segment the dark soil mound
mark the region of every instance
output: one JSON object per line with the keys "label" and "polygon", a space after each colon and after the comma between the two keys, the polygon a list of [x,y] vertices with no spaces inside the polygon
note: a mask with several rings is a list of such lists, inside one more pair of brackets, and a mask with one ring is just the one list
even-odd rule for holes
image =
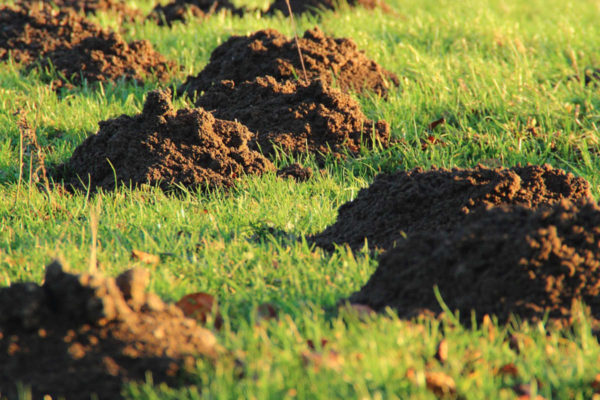
{"label": "dark soil mound", "polygon": [[[313,13],[320,10],[335,10],[339,8],[340,2],[333,0],[290,0],[290,6],[294,15],[299,15],[303,13]],[[391,10],[387,4],[382,0],[348,0],[348,5],[352,7],[361,6],[367,9],[381,8],[385,12],[390,12]],[[273,14],[277,12],[280,12],[287,16],[289,15],[288,7],[285,0],[276,0],[268,9],[267,14]]]}
{"label": "dark soil mound", "polygon": [[237,8],[228,0],[175,0],[165,5],[157,4],[147,18],[153,20],[160,25],[166,24],[170,26],[175,21],[185,21],[187,16],[191,15],[195,17],[205,17],[209,16],[215,12],[222,10],[228,10],[237,15],[242,15],[243,11]]}
{"label": "dark soil mound", "polygon": [[186,318],[178,307],[166,304],[156,295],[144,292],[149,278],[147,270],[137,269],[127,271],[116,279],[87,274],[76,275],[64,272],[61,265],[56,262],[47,267],[43,287],[33,283],[19,283],[0,290],[0,393],[10,399],[16,399],[19,383],[31,387],[33,398],[40,399],[48,393],[52,398],[89,399],[94,392],[101,399],[119,399],[122,384],[129,381],[145,381],[146,371],[152,372],[154,382],[178,383],[177,372],[194,363],[195,356],[215,358],[219,351],[214,334],[198,326],[194,320]]}
{"label": "dark soil mound", "polygon": [[[295,41],[272,29],[257,31],[249,36],[233,36],[214,50],[207,66],[195,77],[189,77],[179,89],[180,93],[187,91],[192,96],[207,90],[213,85],[223,80],[231,80],[237,84],[259,77],[269,75],[279,80],[303,78],[302,68]],[[318,28],[305,31],[304,37],[299,39],[301,49],[308,78],[312,80],[318,78],[329,84],[335,79],[337,85],[344,91],[354,90],[359,91],[372,91],[384,96],[388,93],[389,81],[394,85],[400,85],[397,76],[386,71],[364,54],[351,39],[337,39],[325,36]]]}
{"label": "dark soil mound", "polygon": [[126,5],[124,1],[120,0],[19,0],[15,3],[29,7],[34,4],[40,2],[56,6],[60,9],[70,8],[77,12],[93,14],[100,12],[109,12],[117,14],[124,19],[131,21],[140,16],[140,13]]}
{"label": "dark soil mound", "polygon": [[113,81],[123,79],[140,83],[146,79],[156,79],[160,81],[166,81],[177,68],[176,64],[154,50],[151,44],[146,40],[135,41],[128,44],[115,32],[101,31],[96,35],[85,38],[74,45],[68,44],[63,45],[48,53],[41,63],[42,68],[52,68],[56,70],[61,78],[53,82],[54,87],[81,85],[85,80],[89,83]]}
{"label": "dark soil mound", "polygon": [[74,45],[87,37],[99,35],[102,31],[100,27],[70,10],[63,10],[57,11],[47,4],[38,3],[30,7],[8,6],[0,6],[0,60],[6,60],[11,53],[14,60],[18,62],[29,63],[53,50],[66,45]]}
{"label": "dark soil mound", "polygon": [[215,119],[211,114],[201,109],[184,109],[175,111],[170,101],[170,93],[156,91],[149,93],[142,113],[133,117],[124,115],[117,118],[99,123],[100,129],[98,133],[86,139],[74,152],[70,160],[61,168],[67,175],[67,183],[77,188],[83,188],[80,180],[86,185],[90,182],[92,188],[115,189],[115,180],[126,185],[157,184],[164,188],[175,185],[211,187],[231,186],[235,179],[245,174],[257,174],[274,169],[273,165],[259,153],[248,149],[247,142],[253,134],[240,123]]}
{"label": "dark soil mound", "polygon": [[347,152],[358,153],[363,146],[371,146],[375,140],[387,147],[389,140],[389,127],[385,121],[374,122],[366,119],[358,103],[348,95],[329,87],[319,80],[307,84],[297,81],[278,82],[269,76],[236,85],[231,81],[225,81],[213,87],[197,100],[197,105],[211,111],[218,118],[241,122],[257,134],[255,141],[266,155],[274,155],[274,144],[287,153],[297,153],[310,152],[320,154],[332,153],[340,157]]}
{"label": "dark soil mound", "polygon": [[425,310],[441,312],[432,287],[436,284],[444,301],[452,311],[459,310],[463,321],[470,321],[471,310],[475,310],[480,321],[484,314],[497,315],[500,321],[506,321],[511,313],[527,319],[541,320],[547,311],[550,318],[569,322],[573,300],[582,300],[589,306],[594,317],[600,318],[600,208],[593,202],[577,204],[564,200],[551,207],[535,211],[519,206],[497,208],[467,216],[453,232],[420,232],[400,241],[397,246],[380,257],[379,267],[361,291],[351,296],[350,301],[367,305],[378,310],[388,306],[395,308],[402,317],[411,317]]}
{"label": "dark soil mound", "polygon": [[360,191],[356,199],[340,206],[337,222],[311,239],[318,245],[332,251],[335,244],[348,244],[354,251],[363,247],[366,238],[371,249],[377,248],[388,249],[405,234],[411,235],[423,231],[453,230],[461,225],[467,214],[483,210],[487,207],[505,205],[521,205],[531,208],[553,204],[563,199],[591,199],[589,182],[548,165],[516,167],[508,169],[491,169],[481,166],[471,169],[433,169],[426,172],[419,168],[409,171],[378,175],[370,187]]}
{"label": "dark soil mound", "polygon": [[295,163],[277,171],[277,176],[281,178],[288,179],[293,179],[300,182],[306,181],[310,179],[313,175],[313,170],[309,167],[304,167],[297,163]]}

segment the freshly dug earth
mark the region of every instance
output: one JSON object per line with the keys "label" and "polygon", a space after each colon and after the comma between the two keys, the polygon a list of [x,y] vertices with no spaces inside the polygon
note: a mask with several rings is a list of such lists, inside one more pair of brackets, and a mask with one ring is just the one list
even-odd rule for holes
{"label": "freshly dug earth", "polygon": [[568,323],[572,318],[571,310],[575,300],[581,300],[590,307],[592,316],[596,319],[600,318],[600,208],[593,202],[573,202],[564,200],[551,207],[535,210],[520,206],[503,206],[467,216],[455,230],[418,232],[399,242],[398,246],[381,255],[377,269],[368,282],[359,292],[350,297],[350,302],[367,305],[377,310],[389,306],[397,310],[401,317],[411,317],[428,310],[436,313],[442,311],[432,289],[436,284],[444,301],[452,311],[459,310],[463,320],[468,322],[474,309],[479,320],[486,314],[497,315],[501,322],[507,321],[511,312],[523,319],[541,320],[547,311],[551,319]]}
{"label": "freshly dug earth", "polygon": [[70,8],[78,12],[93,14],[100,12],[109,12],[118,14],[123,19],[131,21],[140,16],[140,13],[126,5],[124,1],[120,0],[19,0],[15,3],[28,7],[36,3],[42,2],[48,4],[54,5],[60,9]]}
{"label": "freshly dug earth", "polygon": [[409,171],[378,175],[369,187],[360,191],[357,198],[339,207],[337,222],[310,239],[319,246],[332,251],[335,244],[347,244],[354,250],[362,249],[366,238],[370,249],[389,249],[405,235],[409,236],[421,232],[458,229],[468,214],[479,212],[489,207],[504,205],[521,205],[531,208],[551,205],[563,199],[591,199],[590,185],[586,180],[547,165],[529,165],[521,167],[491,169],[481,166],[471,169],[434,169],[427,171],[419,168]]}
{"label": "freshly dug earth", "polygon": [[16,399],[18,384],[29,386],[35,399],[49,395],[53,398],[88,399],[95,393],[101,399],[118,399],[124,382],[145,381],[147,371],[151,371],[154,382],[180,383],[183,370],[193,366],[197,356],[212,360],[221,352],[213,334],[186,317],[177,306],[164,304],[158,296],[145,292],[149,277],[148,271],[141,269],[129,270],[115,279],[92,274],[72,274],[64,271],[60,263],[54,262],[47,267],[44,284],[40,286],[34,283],[18,283],[0,290],[0,393],[10,399]]}
{"label": "freshly dug earth", "polygon": [[30,6],[0,6],[0,60],[6,60],[10,53],[16,62],[29,63],[60,47],[75,45],[86,38],[100,35],[102,31],[100,27],[69,9],[57,11],[47,4],[43,3],[37,3]]}
{"label": "freshly dug earth", "polygon": [[[190,76],[179,89],[180,93],[187,92],[191,97],[209,89],[212,85],[224,80],[230,80],[237,84],[259,77],[269,75],[279,80],[304,78],[301,63],[295,41],[272,29],[268,29],[255,32],[249,36],[233,36],[214,50],[207,66],[195,77]],[[363,51],[360,51],[352,39],[336,38],[327,37],[318,27],[305,32],[304,37],[299,40],[308,79],[313,80],[319,78],[330,85],[335,78],[336,84],[344,91],[354,90],[359,92],[371,91],[386,97],[390,85],[399,86],[399,81],[396,75],[383,69],[375,62],[367,58]]]}
{"label": "freshly dug earth", "polygon": [[220,10],[230,10],[233,14],[241,16],[244,12],[237,8],[228,0],[175,0],[165,5],[157,4],[147,18],[153,20],[160,25],[166,24],[170,26],[174,21],[185,21],[188,15],[195,17],[206,17]]}
{"label": "freshly dug earth", "polygon": [[277,82],[274,77],[267,76],[237,85],[230,81],[224,81],[213,87],[197,100],[197,105],[211,111],[217,118],[240,122],[256,133],[253,144],[259,146],[263,153],[270,156],[274,155],[276,146],[286,153],[300,153],[309,152],[321,155],[330,153],[337,157],[343,157],[345,153],[357,154],[363,146],[371,146],[375,141],[386,147],[389,143],[389,127],[385,121],[374,122],[367,119],[362,112],[359,104],[348,95],[330,87],[319,80],[313,81],[309,84],[297,81]]}
{"label": "freshly dug earth", "polygon": [[277,171],[277,176],[284,179],[293,179],[299,182],[303,182],[309,180],[313,175],[313,170],[309,167],[304,167],[297,163],[295,163]]}
{"label": "freshly dug earth", "polygon": [[208,187],[231,186],[235,180],[245,174],[257,174],[274,169],[273,165],[259,153],[249,149],[247,143],[253,135],[247,128],[236,122],[218,120],[202,109],[184,109],[175,111],[171,103],[169,91],[155,91],[149,93],[142,113],[132,117],[124,115],[117,118],[99,123],[100,128],[98,133],[87,138],[74,152],[70,160],[57,170],[63,172],[67,185],[82,189],[90,182],[92,189],[102,188],[110,190],[115,188],[115,181],[128,185],[156,184],[166,189],[175,185]]}
{"label": "freshly dug earth", "polygon": [[41,62],[41,68],[53,68],[58,72],[60,77],[52,83],[55,88],[76,86],[81,85],[85,80],[89,83],[114,81],[123,79],[140,83],[147,79],[166,81],[177,68],[176,64],[154,50],[151,44],[146,40],[133,41],[129,44],[123,40],[119,34],[107,31],[101,31],[97,35],[87,37],[74,45],[68,44],[63,45],[48,53]]}
{"label": "freshly dug earth", "polygon": [[[313,13],[320,10],[335,10],[339,8],[340,2],[333,0],[290,0],[290,6],[294,15],[299,15],[305,13]],[[367,9],[381,8],[385,12],[390,12],[391,10],[387,4],[382,0],[350,0],[346,3],[351,7],[361,6]],[[268,9],[267,14],[273,14],[277,12],[283,13],[283,15],[288,16],[289,12],[287,4],[285,0],[276,0]]]}

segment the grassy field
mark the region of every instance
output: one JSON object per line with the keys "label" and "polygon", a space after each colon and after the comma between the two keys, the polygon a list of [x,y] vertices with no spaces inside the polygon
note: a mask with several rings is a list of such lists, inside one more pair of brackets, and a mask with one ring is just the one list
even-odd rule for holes
{"label": "grassy field", "polygon": [[[600,67],[600,5],[599,1],[525,0],[390,0],[397,16],[357,9],[297,19],[299,32],[317,25],[329,35],[353,38],[370,57],[401,77],[401,87],[387,98],[357,97],[369,118],[388,120],[394,137],[405,139],[391,149],[371,151],[342,163],[329,163],[316,178],[305,183],[279,180],[273,175],[246,178],[230,193],[186,191],[171,194],[152,188],[101,193],[95,196],[50,194],[36,189],[28,171],[31,152],[25,151],[22,180],[20,174],[19,118],[24,118],[36,132],[49,164],[63,162],[86,136],[96,131],[98,121],[141,111],[145,93],[159,85],[149,82],[143,87],[125,83],[73,90],[58,96],[33,72],[28,74],[12,63],[0,64],[0,287],[24,280],[41,282],[44,265],[57,256],[66,259],[74,271],[87,269],[91,245],[90,212],[99,207],[98,260],[103,271],[111,276],[136,264],[129,256],[133,249],[161,255],[161,262],[152,268],[151,289],[170,302],[189,292],[205,291],[216,296],[225,322],[217,337],[243,363],[235,368],[231,357],[212,365],[199,360],[193,379],[198,385],[171,389],[148,382],[127,387],[126,396],[133,399],[238,398],[269,399],[295,398],[422,399],[437,397],[426,385],[426,372],[443,372],[455,381],[457,394],[467,399],[513,399],[525,390],[548,399],[591,399],[600,383],[593,384],[600,360],[600,347],[585,318],[570,331],[553,330],[541,324],[459,326],[450,316],[437,320],[402,321],[390,313],[362,318],[352,310],[338,308],[337,303],[362,286],[377,265],[367,253],[354,254],[341,246],[332,255],[307,245],[302,236],[319,232],[335,220],[337,208],[367,186],[378,172],[432,166],[512,166],[518,163],[549,163],[590,180],[594,196],[600,195],[599,155],[600,88],[568,77],[583,75],[586,67]],[[257,13],[240,18],[219,14],[210,19],[166,28],[149,22],[122,26],[126,39],[147,39],[162,53],[186,67],[170,84],[177,85],[203,68],[214,48],[233,34],[246,34],[269,26],[291,36],[293,29],[284,17],[262,17]],[[257,307],[268,302],[280,312],[277,319],[259,319]],[[434,358],[439,342],[446,339],[449,356],[443,364]],[[92,18],[105,26],[119,27],[114,16],[100,15]],[[444,142],[423,149],[420,142],[431,134]],[[443,116],[446,122],[429,133],[426,126]],[[151,0],[132,2],[147,13]],[[320,343],[323,338],[328,344],[311,349],[307,342]],[[300,160],[318,169],[310,155]],[[278,167],[295,160],[279,159]],[[176,106],[186,106],[184,98]]]}

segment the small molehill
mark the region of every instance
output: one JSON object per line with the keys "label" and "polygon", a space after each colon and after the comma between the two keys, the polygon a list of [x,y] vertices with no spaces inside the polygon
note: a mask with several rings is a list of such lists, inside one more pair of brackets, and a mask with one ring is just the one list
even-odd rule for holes
{"label": "small molehill", "polygon": [[590,185],[586,180],[547,165],[529,165],[524,167],[502,168],[491,169],[481,166],[471,169],[434,169],[426,171],[420,168],[388,174],[378,175],[369,187],[360,191],[357,198],[339,207],[337,222],[312,238],[317,245],[332,251],[335,245],[347,244],[354,250],[362,249],[366,238],[370,249],[389,249],[404,236],[426,231],[451,230],[458,228],[467,215],[490,207],[504,205],[521,205],[531,208],[550,205],[564,199],[576,200],[591,199]]}
{"label": "small molehill", "polygon": [[18,0],[16,3],[23,6],[30,7],[37,3],[43,3],[55,6],[61,10],[67,8],[73,9],[74,11],[89,14],[95,14],[99,12],[108,12],[116,14],[124,20],[132,21],[141,15],[137,10],[131,8],[122,0]]}
{"label": "small molehill", "polygon": [[303,182],[309,180],[313,175],[313,170],[309,167],[304,167],[297,163],[295,163],[280,169],[277,172],[277,176],[284,179],[293,179],[299,182]]}
{"label": "small molehill", "polygon": [[145,291],[149,278],[148,270],[132,269],[114,279],[95,274],[72,274],[64,271],[60,263],[55,262],[47,267],[43,286],[32,283],[18,283],[0,290],[0,364],[2,368],[0,384],[3,396],[16,400],[19,386],[30,387],[33,398],[40,399],[48,395],[54,398],[81,399],[120,399],[122,386],[127,382],[145,381],[147,371],[151,372],[153,381],[176,385],[181,382],[181,371],[194,366],[197,357],[214,359],[220,352],[215,336],[209,331],[197,325],[194,320],[186,318],[178,307],[166,304],[157,296]]}
{"label": "small molehill", "polygon": [[275,154],[275,146],[287,153],[301,153],[310,152],[318,155],[331,154],[337,157],[342,157],[347,153],[356,154],[364,147],[370,147],[376,142],[386,147],[389,143],[389,127],[385,121],[374,122],[367,119],[362,112],[359,104],[348,95],[330,87],[319,80],[313,81],[308,84],[298,81],[279,82],[275,78],[267,76],[237,85],[231,81],[225,81],[213,87],[197,100],[197,105],[211,111],[217,118],[240,122],[256,133],[254,144],[259,146],[264,154],[271,156]]}
{"label": "small molehill", "polygon": [[[233,36],[214,50],[207,66],[195,77],[189,77],[179,89],[180,93],[187,92],[191,97],[209,89],[212,85],[224,80],[230,80],[237,84],[267,75],[272,76],[279,81],[304,77],[295,41],[272,29],[257,31],[249,36]],[[359,92],[370,91],[386,96],[391,85],[399,86],[398,76],[385,70],[365,55],[351,39],[327,37],[318,27],[305,32],[304,36],[299,41],[308,78],[312,80],[319,78],[328,84],[334,82],[344,91],[354,90]]]}
{"label": "small molehill", "polygon": [[62,172],[68,185],[82,189],[89,185],[94,189],[101,188],[110,190],[115,188],[115,184],[135,185],[146,184],[157,185],[166,189],[177,185],[212,188],[232,186],[236,179],[246,174],[257,174],[274,169],[273,165],[259,153],[250,149],[247,144],[253,134],[244,126],[236,122],[219,120],[200,108],[175,110],[171,104],[169,92],[154,91],[149,93],[142,113],[133,117],[125,115],[99,123],[99,132],[86,139],[74,152],[70,160],[57,170]]}
{"label": "small molehill", "polygon": [[593,202],[574,203],[564,200],[551,207],[537,210],[519,206],[506,206],[467,216],[454,231],[427,231],[411,235],[380,257],[378,268],[364,287],[350,298],[350,302],[368,305],[378,311],[388,306],[398,311],[400,317],[411,317],[427,310],[437,313],[442,311],[432,289],[437,285],[444,301],[452,311],[458,310],[464,322],[470,321],[472,309],[480,320],[486,314],[498,316],[499,321],[506,322],[512,313],[522,319],[542,320],[547,312],[550,319],[569,323],[573,316],[571,311],[575,301],[582,301],[591,308],[591,315],[597,320],[600,316],[600,208]]}
{"label": "small molehill", "polygon": [[[314,13],[320,10],[336,10],[340,8],[341,2],[333,0],[289,0],[290,6],[294,15],[299,15],[305,13]],[[349,0],[347,3],[348,6],[353,7],[361,6],[367,9],[381,8],[386,13],[392,12],[390,8],[383,0]],[[267,14],[273,14],[280,11],[285,17],[289,15],[288,7],[285,0],[276,0],[268,9]]]}
{"label": "small molehill", "polygon": [[187,17],[190,15],[198,18],[207,17],[216,12],[223,10],[227,10],[234,14],[239,16],[243,15],[243,11],[237,8],[228,0],[175,0],[165,5],[157,4],[147,18],[154,21],[161,25],[166,24],[170,26],[174,21],[181,21],[185,22]]}

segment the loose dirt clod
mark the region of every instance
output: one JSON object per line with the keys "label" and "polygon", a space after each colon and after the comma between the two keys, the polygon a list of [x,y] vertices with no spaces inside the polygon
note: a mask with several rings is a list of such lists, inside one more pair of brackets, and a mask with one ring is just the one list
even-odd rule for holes
{"label": "loose dirt clod", "polygon": [[42,3],[53,5],[62,10],[66,8],[74,9],[74,11],[89,14],[95,14],[98,12],[109,12],[117,14],[120,17],[125,20],[132,21],[141,15],[139,12],[131,8],[122,0],[18,0],[16,3],[30,8],[33,4]]}
{"label": "loose dirt clod", "polygon": [[206,17],[221,10],[229,10],[235,15],[242,15],[243,11],[237,8],[228,0],[175,0],[165,5],[157,4],[147,18],[155,21],[160,25],[166,24],[170,26],[174,21],[186,21],[186,16],[191,15],[194,17]]}
{"label": "loose dirt clod", "polygon": [[589,182],[548,165],[490,169],[482,166],[471,169],[434,169],[427,171],[419,168],[409,171],[378,175],[370,187],[361,190],[356,198],[340,207],[337,222],[312,238],[317,245],[331,251],[335,244],[348,244],[354,251],[363,247],[366,238],[370,249],[388,249],[403,238],[419,232],[457,229],[468,214],[481,211],[488,207],[515,204],[533,208],[550,205],[564,199],[591,199]]}
{"label": "loose dirt clod", "polygon": [[[292,11],[296,16],[305,13],[313,13],[320,10],[337,10],[340,5],[340,1],[330,0],[290,0],[290,4]],[[367,9],[381,8],[385,12],[391,12],[391,10],[387,4],[382,0],[350,0],[346,3],[351,7],[361,6]],[[276,0],[268,9],[267,14],[273,14],[277,12],[283,13],[283,15],[288,16],[289,14],[288,8],[285,0]]]}
{"label": "loose dirt clod", "polygon": [[225,81],[213,87],[197,100],[197,105],[211,111],[216,117],[231,121],[236,120],[244,124],[257,135],[254,140],[255,145],[259,145],[265,155],[274,155],[276,145],[286,153],[298,153],[309,152],[319,154],[331,153],[337,157],[342,157],[346,152],[354,154],[358,153],[362,147],[368,147],[377,142],[384,146],[389,144],[389,127],[385,121],[374,122],[367,119],[362,112],[359,104],[349,96],[336,89],[332,89],[319,80],[313,81],[308,84],[297,81],[277,82],[274,77],[267,76],[237,85],[230,81]]}
{"label": "loose dirt clod", "polygon": [[90,183],[92,189],[101,188],[111,190],[121,183],[128,185],[157,184],[166,189],[175,185],[208,187],[231,186],[235,180],[245,174],[257,174],[274,169],[273,165],[259,153],[248,148],[247,142],[253,135],[246,127],[236,122],[219,120],[202,109],[183,109],[175,111],[171,103],[169,91],[155,91],[149,93],[142,113],[132,117],[126,115],[99,123],[100,129],[98,133],[87,138],[74,152],[70,160],[63,166],[56,169],[64,171],[66,183],[77,188],[83,188]]}
{"label": "loose dirt clod", "polygon": [[[198,356],[213,360],[221,350],[213,334],[186,317],[177,306],[164,304],[157,295],[145,292],[147,272],[131,270],[115,279],[92,274],[73,274],[64,271],[61,263],[55,262],[47,266],[44,285],[40,286],[34,283],[19,283],[0,290],[0,363],[2,370],[0,377],[0,392],[9,399],[18,398],[17,392],[19,383],[30,387],[34,399],[49,395],[53,398],[88,399],[95,393],[101,399],[119,399],[123,383],[146,380],[146,371],[151,371],[154,382],[178,383],[180,371],[193,364]],[[124,287],[136,289],[126,294],[120,290]]]}
{"label": "loose dirt clod", "polygon": [[299,182],[303,182],[309,180],[313,175],[313,170],[309,167],[304,167],[297,163],[295,163],[277,171],[277,176],[281,178],[288,179],[294,179]]}
{"label": "loose dirt clod", "polygon": [[[214,50],[207,66],[195,77],[190,76],[179,89],[180,93],[187,92],[191,97],[209,89],[212,85],[224,80],[230,80],[237,84],[247,81],[251,81],[258,77],[269,75],[280,81],[303,76],[301,63],[295,41],[272,29],[256,31],[251,36],[233,36]],[[328,37],[318,27],[305,32],[304,37],[299,39],[301,49],[308,78],[311,80],[319,78],[328,84],[334,82],[344,91],[354,90],[359,92],[370,91],[386,96],[390,85],[399,86],[399,81],[396,75],[383,69],[375,62],[367,58],[364,52],[360,51],[352,39],[339,39]]]}
{"label": "loose dirt clod", "polygon": [[397,310],[401,317],[412,317],[426,310],[437,312],[442,311],[432,289],[437,284],[442,298],[452,311],[459,310],[462,318],[468,322],[474,309],[479,320],[486,314],[497,316],[504,323],[511,313],[525,319],[541,320],[547,312],[550,318],[570,323],[573,302],[581,300],[591,308],[591,315],[596,319],[600,318],[600,208],[593,202],[574,202],[563,200],[550,207],[536,210],[520,206],[504,206],[466,216],[459,227],[451,231],[422,231],[411,235],[380,257],[378,268],[364,287],[350,298],[350,302],[368,305],[377,310],[389,306]]}

